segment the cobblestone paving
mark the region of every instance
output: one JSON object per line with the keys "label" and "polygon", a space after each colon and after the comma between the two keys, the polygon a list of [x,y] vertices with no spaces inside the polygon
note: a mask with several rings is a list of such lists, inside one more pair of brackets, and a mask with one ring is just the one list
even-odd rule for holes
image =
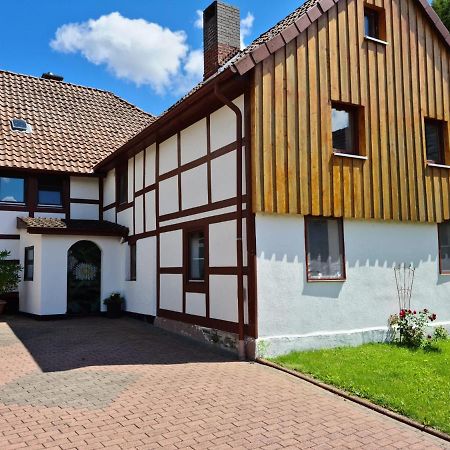
{"label": "cobblestone paving", "polygon": [[226,449],[230,448],[301,449],[359,448],[370,449],[450,449],[448,444],[283,373],[253,363],[239,363],[206,347],[187,341],[132,319],[110,320],[100,318],[45,322],[22,318],[13,318],[0,322],[0,450],[22,448],[49,449]]}

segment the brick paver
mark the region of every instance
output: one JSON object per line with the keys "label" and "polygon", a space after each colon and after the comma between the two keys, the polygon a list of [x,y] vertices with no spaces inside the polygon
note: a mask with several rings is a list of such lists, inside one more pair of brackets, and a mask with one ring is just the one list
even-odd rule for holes
{"label": "brick paver", "polygon": [[281,372],[252,363],[240,363],[211,349],[164,332],[144,323],[130,319],[112,320],[99,318],[44,322],[21,318],[14,318],[0,323],[0,450],[27,448],[49,449],[210,449],[250,448],[281,449],[379,448],[450,449],[447,443],[364,408]]}

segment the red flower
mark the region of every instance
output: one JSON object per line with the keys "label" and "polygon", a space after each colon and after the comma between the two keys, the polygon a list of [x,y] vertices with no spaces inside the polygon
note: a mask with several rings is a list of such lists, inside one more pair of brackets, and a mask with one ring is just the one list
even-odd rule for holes
{"label": "red flower", "polygon": [[417,313],[415,309],[413,313],[415,316]]}

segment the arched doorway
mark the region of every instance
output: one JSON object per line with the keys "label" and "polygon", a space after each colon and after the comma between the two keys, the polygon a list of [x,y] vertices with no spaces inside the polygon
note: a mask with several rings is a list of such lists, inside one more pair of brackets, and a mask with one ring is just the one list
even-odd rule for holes
{"label": "arched doorway", "polygon": [[101,252],[98,246],[92,242],[88,241],[79,241],[72,246],[68,251],[67,292],[67,314],[80,314],[82,315],[100,313],[101,280]]}

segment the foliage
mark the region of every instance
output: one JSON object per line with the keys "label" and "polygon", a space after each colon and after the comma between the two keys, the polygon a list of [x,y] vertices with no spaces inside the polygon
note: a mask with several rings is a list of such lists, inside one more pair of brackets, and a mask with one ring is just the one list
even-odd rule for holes
{"label": "foliage", "polygon": [[399,333],[397,338],[398,342],[406,346],[414,348],[418,348],[425,345],[430,345],[432,339],[431,335],[426,336],[426,330],[430,322],[435,321],[437,317],[436,314],[432,314],[426,309],[420,311],[401,309],[399,315],[390,316],[390,325],[398,327]]}
{"label": "foliage", "polygon": [[424,349],[410,349],[404,346],[387,344],[369,344],[354,348],[342,348],[289,354],[274,359],[275,362],[291,369],[309,374],[327,383],[334,385],[360,397],[364,397],[376,403],[428,425],[450,433],[450,403],[446,394],[450,391],[450,340],[437,342],[437,351],[429,352]]}
{"label": "foliage", "polygon": [[432,2],[432,6],[444,24],[447,28],[448,29],[450,29],[450,0],[433,0]]}
{"label": "foliage", "polygon": [[448,339],[449,338],[449,334],[447,330],[442,326],[438,326],[437,328],[436,326],[434,333],[434,337],[435,341],[444,341]]}
{"label": "foliage", "polygon": [[20,273],[22,269],[20,265],[13,262],[7,260],[10,254],[11,253],[5,250],[0,252],[0,294],[15,291],[20,280]]}
{"label": "foliage", "polygon": [[117,306],[121,306],[124,304],[125,300],[123,296],[122,297],[120,293],[112,293],[109,297],[104,300],[103,303],[107,306],[113,306],[111,307]]}

